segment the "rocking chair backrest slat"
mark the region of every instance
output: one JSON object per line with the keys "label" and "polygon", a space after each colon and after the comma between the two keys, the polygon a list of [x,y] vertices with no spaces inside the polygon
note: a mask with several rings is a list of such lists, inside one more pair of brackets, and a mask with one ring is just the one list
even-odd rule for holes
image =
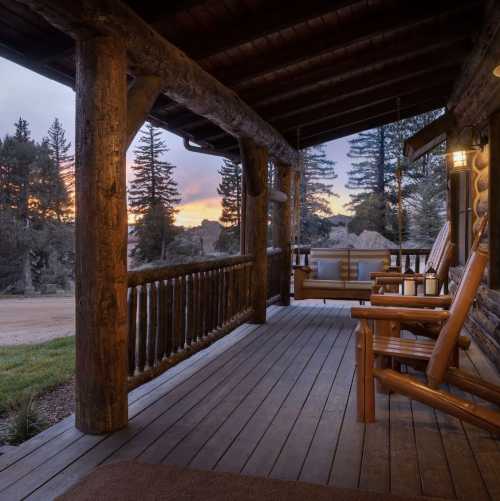
{"label": "rocking chair backrest slat", "polygon": [[477,231],[471,248],[471,252],[474,252],[478,247],[486,230],[486,228],[488,221],[488,215],[486,212],[479,220],[477,226]]}
{"label": "rocking chair backrest slat", "polygon": [[432,267],[437,270],[444,254],[445,248],[450,239],[450,224],[448,220],[443,226],[439,232],[435,240],[428,257],[426,268]]}
{"label": "rocking chair backrest slat", "polygon": [[442,257],[436,270],[437,276],[440,282],[442,283],[446,281],[448,277],[449,268],[452,262],[455,251],[456,246],[449,240],[446,244]]}
{"label": "rocking chair backrest slat", "polygon": [[449,365],[450,357],[454,349],[468,313],[480,284],[486,266],[488,261],[488,254],[486,250],[479,246],[471,255],[467,263],[461,282],[449,311],[449,317],[440,332],[432,353],[426,372],[430,386],[436,388],[443,382],[445,374]]}

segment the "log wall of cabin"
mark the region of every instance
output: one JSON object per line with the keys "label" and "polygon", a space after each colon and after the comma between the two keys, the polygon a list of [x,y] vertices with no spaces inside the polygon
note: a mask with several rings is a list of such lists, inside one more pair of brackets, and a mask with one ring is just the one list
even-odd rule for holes
{"label": "log wall of cabin", "polygon": [[[500,371],[500,292],[490,289],[487,285],[487,276],[485,275],[483,282],[479,289],[475,302],[472,307],[465,325],[466,332],[474,339],[481,349]],[[471,220],[474,236],[480,216],[488,212],[489,160],[489,149],[487,145],[484,150],[476,152],[471,159],[471,181],[470,185],[471,215]],[[463,271],[463,262],[450,270],[450,291],[453,295],[461,279]],[[465,219],[460,218],[460,226],[463,226]],[[459,252],[463,255],[467,252],[463,249]]]}

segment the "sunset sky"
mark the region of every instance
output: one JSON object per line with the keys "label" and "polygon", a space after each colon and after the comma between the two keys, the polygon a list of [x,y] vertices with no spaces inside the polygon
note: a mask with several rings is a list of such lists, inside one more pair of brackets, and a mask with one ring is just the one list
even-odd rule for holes
{"label": "sunset sky", "polygon": [[[66,130],[68,139],[74,144],[75,96],[73,90],[4,59],[0,57],[0,137],[13,132],[13,124],[21,116],[29,121],[34,139],[39,140],[46,134],[48,128],[54,117],[58,117]],[[220,177],[218,171],[222,159],[211,156],[189,152],[184,149],[181,138],[165,131],[164,137],[170,150],[165,157],[177,167],[175,174],[182,197],[176,224],[187,226],[197,225],[204,219],[215,220],[219,218],[221,210],[217,189]],[[333,188],[340,196],[331,200],[331,205],[334,212],[346,212],[343,206],[348,200],[348,194],[345,188],[346,174],[351,162],[347,156],[348,146],[348,138],[327,143],[328,156],[336,162],[336,170],[338,177]],[[133,162],[134,142],[127,152],[127,165]],[[128,180],[130,180],[130,169],[128,169]]]}

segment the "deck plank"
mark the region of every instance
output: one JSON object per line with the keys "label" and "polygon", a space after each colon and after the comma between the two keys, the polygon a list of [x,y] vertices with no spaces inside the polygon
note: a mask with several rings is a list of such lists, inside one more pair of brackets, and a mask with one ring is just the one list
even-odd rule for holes
{"label": "deck plank", "polygon": [[328,398],[335,383],[348,348],[353,350],[351,341],[353,338],[354,322],[346,321],[344,325],[339,328],[339,335],[315,382],[313,387],[291,430],[271,472],[271,477],[287,480],[294,480],[298,479],[312,442],[327,404]]}
{"label": "deck plank", "polygon": [[207,469],[217,468],[222,471],[240,472],[261,435],[265,430],[285,397],[295,383],[308,360],[324,336],[324,332],[319,327],[329,318],[327,314],[316,314],[305,324],[300,336],[308,339],[294,359],[294,363],[288,366],[285,371],[271,381],[266,381],[258,386],[244,403],[206,444],[190,463],[192,467]]}
{"label": "deck plank", "polygon": [[[112,434],[101,436],[83,435],[74,428],[74,417],[69,418],[27,442],[14,452],[0,457],[0,499],[50,499],[63,492],[99,464],[125,459],[170,463],[227,471],[238,471],[277,478],[292,479],[406,495],[425,495],[464,499],[500,499],[500,443],[488,433],[402,396],[376,394],[377,422],[367,425],[357,422],[354,320],[350,320],[348,304],[309,304],[269,308],[269,322],[264,325],[245,325],[129,394],[129,427]],[[495,382],[500,381],[494,368],[473,343],[470,351],[462,356],[462,367]],[[450,392],[465,397],[455,387]]]}

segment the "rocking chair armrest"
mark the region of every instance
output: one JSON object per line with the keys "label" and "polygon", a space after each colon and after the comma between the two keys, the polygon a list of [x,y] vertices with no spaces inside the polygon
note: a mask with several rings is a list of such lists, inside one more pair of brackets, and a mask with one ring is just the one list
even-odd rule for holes
{"label": "rocking chair armrest", "polygon": [[452,299],[450,295],[434,296],[402,296],[398,294],[371,294],[370,301],[373,306],[387,306],[415,308],[449,308],[452,303]]}
{"label": "rocking chair armrest", "polygon": [[375,307],[355,307],[351,308],[351,318],[370,320],[391,320],[403,322],[441,322],[447,320],[449,316],[449,312],[444,310],[436,310],[416,308],[394,307]]}

